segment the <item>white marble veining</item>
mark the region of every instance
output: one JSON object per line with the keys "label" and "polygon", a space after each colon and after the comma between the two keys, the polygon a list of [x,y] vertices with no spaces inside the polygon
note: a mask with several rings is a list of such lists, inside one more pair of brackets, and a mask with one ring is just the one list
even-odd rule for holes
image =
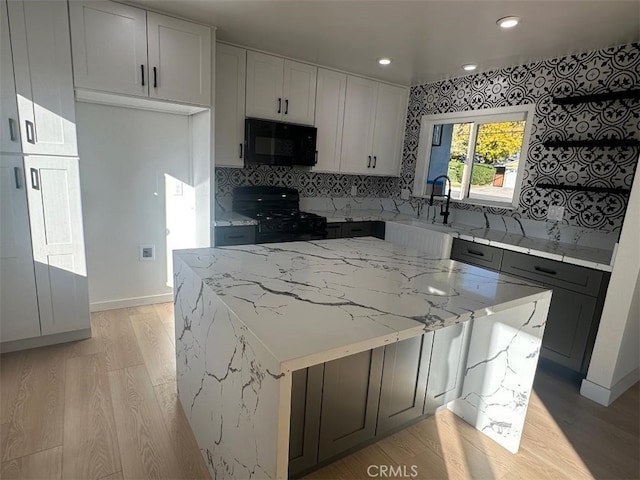
{"label": "white marble veining", "polygon": [[517,450],[544,329],[551,292],[526,281],[449,260],[441,260],[373,238],[362,238],[176,251],[174,255],[177,376],[179,397],[213,479],[287,478],[291,377],[292,371],[464,322],[473,324],[461,406],[450,405],[456,413],[510,450]]}
{"label": "white marble veining", "polygon": [[285,440],[279,439],[278,409],[281,389],[290,390],[291,379],[279,373],[279,364],[252,333],[205,283],[190,270],[179,257],[174,255],[177,379],[179,398],[212,477],[216,479],[276,478],[277,446]]}
{"label": "white marble veining", "polygon": [[519,446],[537,365],[550,299],[546,298],[528,304],[515,307],[507,311],[499,312],[473,323],[464,377],[461,397],[449,404],[448,408],[466,421],[513,453],[517,453]]}
{"label": "white marble veining", "polygon": [[528,302],[548,293],[543,289],[523,280],[449,260],[437,260],[415,250],[407,249],[374,238],[361,238],[228,247],[179,251],[178,255],[249,329],[281,365],[282,371],[296,370],[446,326],[481,317],[507,307]]}
{"label": "white marble veining", "polygon": [[226,211],[216,210],[215,215],[215,222],[214,226],[241,226],[256,225],[258,224],[257,220],[248,217],[233,211]]}

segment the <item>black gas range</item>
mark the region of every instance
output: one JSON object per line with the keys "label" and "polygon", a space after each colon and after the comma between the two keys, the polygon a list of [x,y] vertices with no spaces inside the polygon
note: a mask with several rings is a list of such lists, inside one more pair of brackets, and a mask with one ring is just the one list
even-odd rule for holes
{"label": "black gas range", "polygon": [[326,218],[315,214],[299,211],[299,192],[292,188],[265,186],[252,186],[234,188],[232,207],[234,211],[258,221],[256,236],[256,243],[264,243],[323,239],[327,237],[326,224]]}

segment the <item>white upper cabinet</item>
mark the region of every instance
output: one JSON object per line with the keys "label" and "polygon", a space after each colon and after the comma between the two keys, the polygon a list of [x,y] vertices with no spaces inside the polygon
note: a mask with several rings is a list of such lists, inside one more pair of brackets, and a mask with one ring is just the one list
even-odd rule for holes
{"label": "white upper cabinet", "polygon": [[348,76],[347,83],[341,162],[341,171],[347,173],[394,176],[399,175],[408,93],[407,89],[356,77]]}
{"label": "white upper cabinet", "polygon": [[75,86],[79,88],[125,95],[148,97],[180,103],[207,106],[211,104],[210,92],[211,70],[211,31],[209,27],[192,23],[129,6],[106,1],[72,1],[70,5],[71,33],[74,58]]}
{"label": "white upper cabinet", "polygon": [[90,328],[88,285],[84,245],[78,163],[78,159],[69,157],[27,156],[24,161],[28,180],[27,190],[37,293],[40,310],[40,324],[43,335],[58,333]]}
{"label": "white upper cabinet", "polygon": [[284,76],[284,58],[248,51],[247,56],[246,79],[246,116],[250,117],[277,120],[282,120],[283,104],[282,92]]}
{"label": "white upper cabinet", "polygon": [[0,4],[0,118],[0,152],[15,153],[21,152],[21,146],[16,94],[12,55],[6,2],[2,1]]}
{"label": "white upper cabinet", "polygon": [[148,50],[150,73],[150,97],[189,104],[206,105],[211,105],[210,85],[211,79],[211,28],[158,14],[148,11],[147,16]]}
{"label": "white upper cabinet", "polygon": [[381,83],[378,87],[378,91],[372,153],[374,158],[376,174],[393,176],[399,174],[401,160],[408,95],[407,90],[403,88]]}
{"label": "white upper cabinet", "polygon": [[317,67],[310,65],[288,60],[284,60],[283,106],[282,117],[283,121],[300,124],[314,125],[316,95]]}
{"label": "white upper cabinet", "polygon": [[57,1],[10,1],[8,8],[16,88],[23,152],[31,154],[60,155],[77,156],[75,112],[67,3]]}
{"label": "white upper cabinet", "polygon": [[247,53],[245,49],[218,43],[216,47],[215,87],[216,91],[215,96],[215,166],[244,167],[243,150],[244,137],[245,103],[246,57]]}
{"label": "white upper cabinet", "polygon": [[345,101],[347,78],[346,74],[329,70],[318,68],[315,119],[314,125],[317,129],[317,136],[318,164],[313,167],[312,171],[339,172],[343,133]]}
{"label": "white upper cabinet", "polygon": [[314,124],[316,85],[317,67],[288,60],[279,57],[248,51],[247,56],[246,87],[246,116],[310,125]]}
{"label": "white upper cabinet", "polygon": [[347,173],[356,173],[373,174],[373,159],[372,146],[375,122],[378,82],[352,76],[348,76],[347,83],[341,161],[341,171]]}
{"label": "white upper cabinet", "polygon": [[4,342],[40,336],[40,327],[32,251],[22,156],[2,156],[0,158],[0,342]]}
{"label": "white upper cabinet", "polygon": [[69,6],[72,40],[75,87],[132,95],[148,95],[148,80],[146,14],[145,10],[107,1],[78,2],[72,1]]}

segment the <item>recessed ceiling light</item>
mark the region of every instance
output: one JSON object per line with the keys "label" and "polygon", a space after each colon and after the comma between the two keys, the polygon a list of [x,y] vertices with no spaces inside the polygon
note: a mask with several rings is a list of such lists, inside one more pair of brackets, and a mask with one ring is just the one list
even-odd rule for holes
{"label": "recessed ceiling light", "polygon": [[506,17],[501,18],[496,22],[501,28],[508,29],[515,27],[519,23],[520,19],[520,17],[514,16],[508,16]]}
{"label": "recessed ceiling light", "polygon": [[391,63],[391,59],[387,58],[381,58],[377,60],[380,65],[389,65]]}
{"label": "recessed ceiling light", "polygon": [[477,67],[477,65],[475,64],[466,64],[461,67],[466,71],[474,71]]}

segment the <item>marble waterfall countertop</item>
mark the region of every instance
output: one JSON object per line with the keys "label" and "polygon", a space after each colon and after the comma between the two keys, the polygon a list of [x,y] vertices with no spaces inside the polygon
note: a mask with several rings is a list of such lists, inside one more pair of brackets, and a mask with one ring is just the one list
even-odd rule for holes
{"label": "marble waterfall countertop", "polygon": [[370,237],[227,247],[176,251],[175,255],[193,271],[255,336],[280,364],[281,371],[291,371],[328,361],[468,320],[490,315],[505,309],[547,298],[551,292],[534,284],[506,275],[449,260],[430,258],[423,253]]}

